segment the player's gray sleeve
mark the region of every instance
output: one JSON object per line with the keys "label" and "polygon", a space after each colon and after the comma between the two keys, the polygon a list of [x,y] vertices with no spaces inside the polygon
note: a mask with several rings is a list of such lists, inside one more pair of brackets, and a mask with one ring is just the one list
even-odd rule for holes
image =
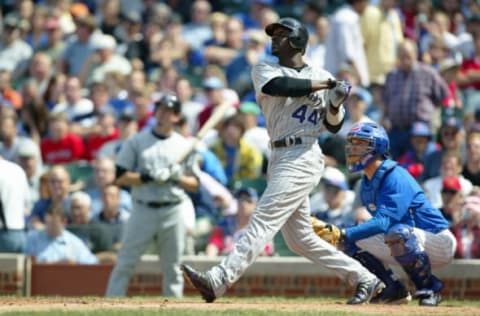
{"label": "player's gray sleeve", "polygon": [[264,85],[274,78],[283,76],[280,68],[275,66],[271,64],[262,62],[254,65],[252,69],[252,79],[255,91],[259,92],[262,91]]}
{"label": "player's gray sleeve", "polygon": [[123,168],[129,171],[135,171],[137,167],[137,152],[135,144],[137,137],[132,137],[125,141],[117,155],[115,164],[118,166]]}

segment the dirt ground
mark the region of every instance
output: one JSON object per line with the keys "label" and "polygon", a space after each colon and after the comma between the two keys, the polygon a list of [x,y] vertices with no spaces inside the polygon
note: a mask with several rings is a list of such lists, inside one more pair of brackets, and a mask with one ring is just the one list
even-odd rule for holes
{"label": "dirt ground", "polygon": [[142,308],[147,309],[164,309],[168,310],[183,309],[198,309],[203,311],[208,310],[213,311],[230,310],[250,310],[296,312],[309,311],[334,311],[345,312],[359,315],[363,314],[376,315],[402,316],[409,315],[480,315],[480,307],[466,306],[455,306],[444,304],[434,308],[430,307],[420,307],[413,304],[398,306],[374,305],[349,306],[340,301],[324,302],[318,302],[308,301],[304,303],[300,301],[266,301],[252,299],[248,301],[232,299],[223,299],[211,304],[207,304],[197,298],[186,298],[182,300],[152,299],[136,299],[74,298],[0,298],[0,314],[7,312],[45,311],[50,310],[73,311],[80,311],[110,309],[117,309],[121,310]]}

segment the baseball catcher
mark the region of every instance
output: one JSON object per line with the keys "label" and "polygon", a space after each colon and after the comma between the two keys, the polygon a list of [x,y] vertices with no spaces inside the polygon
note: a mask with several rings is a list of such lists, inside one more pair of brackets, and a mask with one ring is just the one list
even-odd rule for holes
{"label": "baseball catcher", "polygon": [[389,140],[385,130],[375,123],[358,123],[352,127],[347,135],[346,157],[349,171],[354,172],[363,171],[360,195],[363,204],[373,218],[355,226],[342,229],[330,224],[312,218],[312,226],[317,235],[334,245],[341,244],[345,252],[360,262],[385,283],[386,287],[382,293],[373,299],[370,303],[405,303],[411,299],[409,292],[386,265],[396,264],[402,267],[416,287],[414,298],[419,299],[419,305],[436,306],[440,303],[443,283],[432,274],[432,269],[439,268],[447,265],[452,261],[457,242],[448,228],[449,224],[438,209],[434,208],[419,185],[407,170],[388,158]]}

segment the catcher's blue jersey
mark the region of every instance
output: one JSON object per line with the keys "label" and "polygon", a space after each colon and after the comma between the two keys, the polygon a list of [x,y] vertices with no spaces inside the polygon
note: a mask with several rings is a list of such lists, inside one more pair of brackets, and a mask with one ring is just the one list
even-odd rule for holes
{"label": "catcher's blue jersey", "polygon": [[420,186],[407,170],[391,160],[385,160],[375,173],[373,178],[370,180],[364,175],[362,179],[360,196],[363,203],[373,218],[354,227],[351,227],[346,230],[346,236],[348,240],[354,241],[366,238],[379,233],[385,233],[389,228],[395,224],[401,223],[424,230],[429,232],[436,233],[448,228],[448,223],[439,210],[433,207]]}

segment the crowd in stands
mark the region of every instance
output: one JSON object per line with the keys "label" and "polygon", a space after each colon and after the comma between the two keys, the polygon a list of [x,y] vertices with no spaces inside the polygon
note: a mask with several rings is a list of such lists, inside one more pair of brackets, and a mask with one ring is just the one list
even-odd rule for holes
{"label": "crowd in stands", "polygon": [[[358,121],[377,121],[385,127],[391,140],[391,155],[417,179],[435,206],[441,209],[458,240],[456,258],[480,258],[480,2],[471,0],[342,0],[328,1],[252,0],[244,1],[204,0],[182,1],[114,0],[3,0],[0,5],[0,190],[3,215],[0,219],[0,252],[27,253],[40,262],[60,262],[81,263],[114,262],[121,245],[123,227],[134,210],[128,188],[115,185],[115,157],[126,138],[155,125],[154,103],[166,93],[175,93],[182,104],[182,118],[175,129],[186,137],[194,136],[218,106],[226,101],[232,106],[221,123],[196,146],[202,171],[199,192],[189,193],[196,214],[185,215],[188,239],[185,253],[215,256],[227,253],[240,235],[265,187],[266,170],[270,154],[269,140],[261,110],[256,103],[250,73],[252,65],[260,61],[274,60],[264,28],[282,16],[298,17],[309,28],[310,40],[304,58],[307,63],[330,71],[336,78],[347,80],[354,86],[346,103],[347,118],[338,135],[323,132],[318,142],[327,158],[323,180],[311,195],[312,214],[340,226],[352,225],[369,218],[357,195],[360,174],[346,174],[344,147],[348,128]],[[266,256],[286,254],[280,235],[263,251]]]}

